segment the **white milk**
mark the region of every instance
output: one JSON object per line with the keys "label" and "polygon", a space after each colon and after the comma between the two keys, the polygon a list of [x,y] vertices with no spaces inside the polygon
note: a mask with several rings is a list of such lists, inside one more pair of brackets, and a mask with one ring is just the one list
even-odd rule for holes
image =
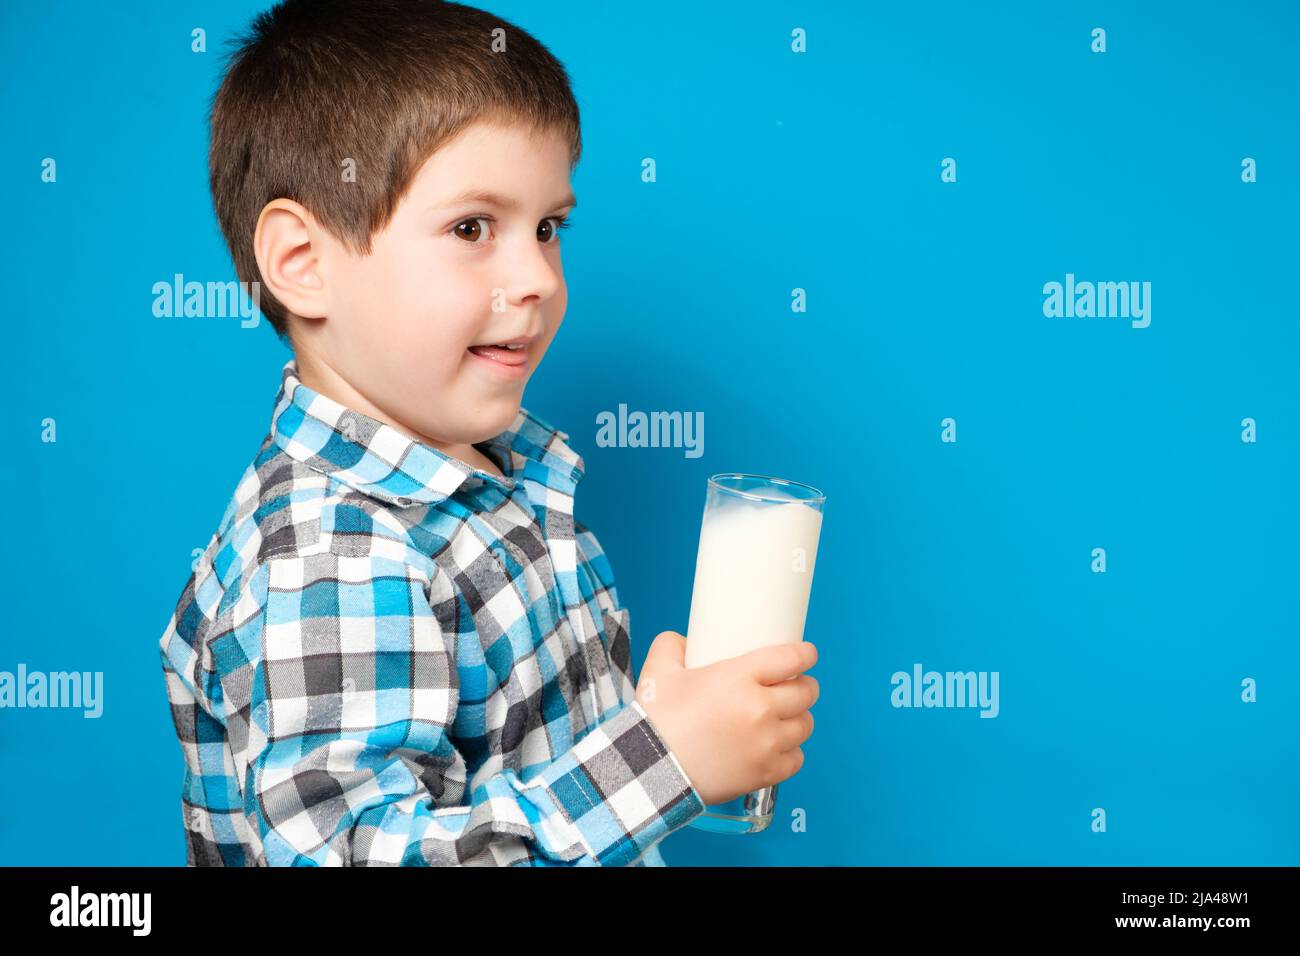
{"label": "white milk", "polygon": [[791,503],[768,504],[725,496],[704,512],[687,633],[685,667],[703,666],[771,644],[802,642],[822,518],[821,512],[776,489],[764,488],[764,496],[788,498]]}

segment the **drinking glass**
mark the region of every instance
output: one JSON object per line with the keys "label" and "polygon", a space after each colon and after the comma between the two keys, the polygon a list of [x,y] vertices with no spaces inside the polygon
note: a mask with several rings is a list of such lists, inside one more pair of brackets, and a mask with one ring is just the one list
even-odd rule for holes
{"label": "drinking glass", "polygon": [[[816,488],[799,482],[755,474],[721,473],[708,479],[687,632],[685,667],[705,666],[767,645],[802,642],[822,519],[825,496]],[[760,832],[771,823],[778,785],[772,785],[708,807],[690,825],[703,830],[735,834]]]}

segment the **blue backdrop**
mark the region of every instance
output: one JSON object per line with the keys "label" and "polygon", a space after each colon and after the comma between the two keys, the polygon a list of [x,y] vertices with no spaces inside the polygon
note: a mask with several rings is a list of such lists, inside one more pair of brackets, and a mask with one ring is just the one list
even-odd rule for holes
{"label": "blue backdrop", "polygon": [[[828,496],[806,635],[819,646],[821,694],[803,769],[782,787],[773,828],[750,838],[681,831],[661,845],[669,864],[1300,864],[1296,477],[1300,446],[1294,270],[1300,182],[1289,165],[1300,152],[1300,17],[1294,4],[884,4],[639,5],[483,3],[534,33],[569,66],[583,112],[585,153],[573,180],[581,204],[563,241],[570,302],[564,327],[526,393],[525,404],[567,432],[587,466],[576,509],[606,545],[630,614],[636,666],[659,630],[685,631],[706,478],[722,470],[774,474],[818,485]],[[284,351],[266,322],[153,316],[154,282],[235,279],[206,191],[206,111],[220,73],[222,45],[262,4],[151,3],[6,5],[0,15],[6,149],[0,151],[6,277],[3,493],[11,514],[3,554],[0,670],[103,672],[103,716],[65,709],[0,709],[0,864],[184,864],[180,752],[171,727],[156,646],[188,574],[267,429]],[[627,408],[704,413],[704,455],[673,448],[598,447],[596,415]],[[998,672],[999,709],[893,707],[892,674],[923,670]],[[1149,281],[1148,320],[1045,315],[1045,284]],[[193,28],[206,29],[208,53],[191,52]]]}

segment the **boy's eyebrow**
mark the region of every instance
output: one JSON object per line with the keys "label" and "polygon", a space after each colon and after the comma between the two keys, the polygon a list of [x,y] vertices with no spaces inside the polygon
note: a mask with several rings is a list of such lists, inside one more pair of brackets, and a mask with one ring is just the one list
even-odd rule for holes
{"label": "boy's eyebrow", "polygon": [[[472,188],[439,205],[443,206],[454,206],[472,202],[478,202],[494,206],[509,211],[517,211],[521,205],[516,199],[487,190]],[[553,204],[551,208],[561,208],[567,206],[577,207],[577,199],[571,191],[567,196]]]}

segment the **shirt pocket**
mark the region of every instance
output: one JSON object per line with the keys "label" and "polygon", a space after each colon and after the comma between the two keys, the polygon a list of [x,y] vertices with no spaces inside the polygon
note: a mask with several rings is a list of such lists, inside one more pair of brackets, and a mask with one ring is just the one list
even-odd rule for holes
{"label": "shirt pocket", "polygon": [[631,701],[635,686],[630,659],[630,608],[601,608],[602,624],[604,632],[606,649],[609,656],[621,699],[625,702]]}

